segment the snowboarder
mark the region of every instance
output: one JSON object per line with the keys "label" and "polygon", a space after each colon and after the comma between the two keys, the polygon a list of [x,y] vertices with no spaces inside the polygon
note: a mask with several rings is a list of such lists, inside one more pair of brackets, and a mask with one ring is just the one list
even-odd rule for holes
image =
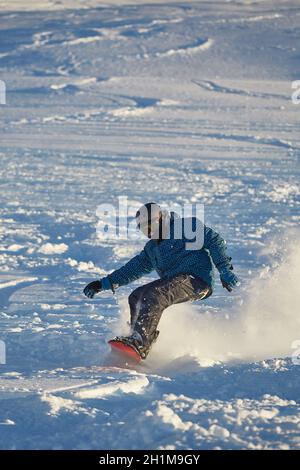
{"label": "snowboarder", "polygon": [[[129,296],[131,335],[119,338],[137,351],[142,359],[146,358],[152,345],[159,333],[157,329],[163,311],[171,305],[188,301],[202,300],[212,295],[213,283],[213,262],[219,272],[223,287],[230,291],[238,284],[238,277],[234,274],[231,259],[227,254],[225,241],[217,232],[202,224],[196,217],[186,218],[180,218],[176,213],[163,210],[158,204],[151,202],[141,207],[136,214],[137,227],[150,239],[142,251],[123,266],[100,280],[96,280],[88,284],[84,289],[84,293],[88,298],[93,298],[95,294],[105,290],[115,290],[120,287],[128,284],[155,270],[161,278],[136,288]],[[201,226],[203,242],[201,249],[191,249],[191,245],[186,244],[192,240],[185,237],[185,225],[189,222],[195,235]],[[175,229],[182,226],[181,236],[179,239]]]}

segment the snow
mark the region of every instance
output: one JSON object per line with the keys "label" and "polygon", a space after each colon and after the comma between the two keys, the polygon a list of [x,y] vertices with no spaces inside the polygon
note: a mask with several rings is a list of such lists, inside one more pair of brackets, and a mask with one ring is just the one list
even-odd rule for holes
{"label": "snow", "polygon": [[83,389],[75,394],[79,398],[84,398],[88,399],[93,398],[100,398],[108,396],[120,391],[124,393],[139,393],[144,390],[144,388],[148,386],[149,382],[146,376],[139,375],[134,378],[125,382],[120,382],[116,381],[112,383],[105,384],[98,387],[94,387],[93,389]]}
{"label": "snow", "polygon": [[[298,302],[299,258],[299,105],[292,104],[293,81],[299,80],[299,2],[291,0],[222,2],[154,0],[83,0],[40,1],[0,0],[0,78],[6,85],[6,104],[1,104],[0,178],[2,183],[0,213],[0,409],[1,449],[300,449],[300,413],[299,392],[300,322]],[[114,296],[108,291],[91,300],[81,295],[85,284],[119,267],[142,248],[143,240],[107,240],[99,226],[98,205],[105,203],[116,204],[118,196],[127,196],[131,218],[142,202],[153,200],[166,204],[199,202],[205,205],[205,221],[225,236],[241,286],[229,295],[217,282],[214,294],[205,302],[172,307],[162,316],[159,338],[146,362],[134,367],[112,356],[106,341],[116,334],[128,332],[128,295],[140,282],[121,289]]]}
{"label": "snow", "polygon": [[47,243],[43,245],[37,250],[41,253],[50,255],[55,254],[60,254],[65,252],[68,250],[68,246],[64,243],[56,244]]}
{"label": "snow", "polygon": [[159,52],[155,54],[158,57],[164,57],[176,55],[176,54],[181,55],[192,54],[200,52],[210,48],[213,44],[213,39],[209,38],[204,40],[198,45],[186,45],[185,47],[176,49],[170,49],[166,51],[162,52]]}
{"label": "snow", "polygon": [[157,410],[156,413],[159,418],[160,418],[162,422],[170,425],[177,430],[181,431],[185,431],[189,430],[193,423],[189,422],[185,422],[185,424],[176,413],[170,408],[163,403],[157,406]]}

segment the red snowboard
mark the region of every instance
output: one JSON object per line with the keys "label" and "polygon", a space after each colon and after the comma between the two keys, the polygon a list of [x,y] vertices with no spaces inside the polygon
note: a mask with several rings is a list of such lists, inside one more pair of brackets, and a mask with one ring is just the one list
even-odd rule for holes
{"label": "red snowboard", "polygon": [[136,362],[140,362],[141,361],[141,357],[138,353],[134,348],[118,339],[113,339],[108,341],[108,343],[111,346],[112,350],[115,350],[133,360]]}

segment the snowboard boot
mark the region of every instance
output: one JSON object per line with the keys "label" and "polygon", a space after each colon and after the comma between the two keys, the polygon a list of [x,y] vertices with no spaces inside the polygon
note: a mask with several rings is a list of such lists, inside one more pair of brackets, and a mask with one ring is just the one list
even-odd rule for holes
{"label": "snowboard boot", "polygon": [[[142,340],[141,356],[145,360],[148,355],[152,346],[156,341],[158,337],[159,333],[159,332],[157,329],[152,335],[147,337],[147,338]],[[141,335],[137,332],[134,333],[137,334],[141,337]]]}
{"label": "snowboard boot", "polygon": [[139,354],[142,359],[146,359],[147,355],[148,355],[152,345],[157,339],[159,332],[157,329],[152,339],[147,338],[146,340],[142,338],[142,337],[138,332],[134,332],[129,336],[125,336],[119,337],[117,338],[125,344],[126,344],[130,346]]}

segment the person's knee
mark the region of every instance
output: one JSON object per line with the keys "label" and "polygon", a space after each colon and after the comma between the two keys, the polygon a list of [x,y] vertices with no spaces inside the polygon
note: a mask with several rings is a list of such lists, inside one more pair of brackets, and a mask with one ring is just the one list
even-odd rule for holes
{"label": "person's knee", "polygon": [[131,307],[136,305],[140,298],[141,297],[142,289],[141,287],[140,287],[131,292],[131,293],[128,298],[129,305],[131,306]]}
{"label": "person's knee", "polygon": [[204,281],[201,278],[192,276],[191,279],[192,286],[193,286],[196,299],[200,300],[204,299],[208,297],[212,294],[212,288]]}

